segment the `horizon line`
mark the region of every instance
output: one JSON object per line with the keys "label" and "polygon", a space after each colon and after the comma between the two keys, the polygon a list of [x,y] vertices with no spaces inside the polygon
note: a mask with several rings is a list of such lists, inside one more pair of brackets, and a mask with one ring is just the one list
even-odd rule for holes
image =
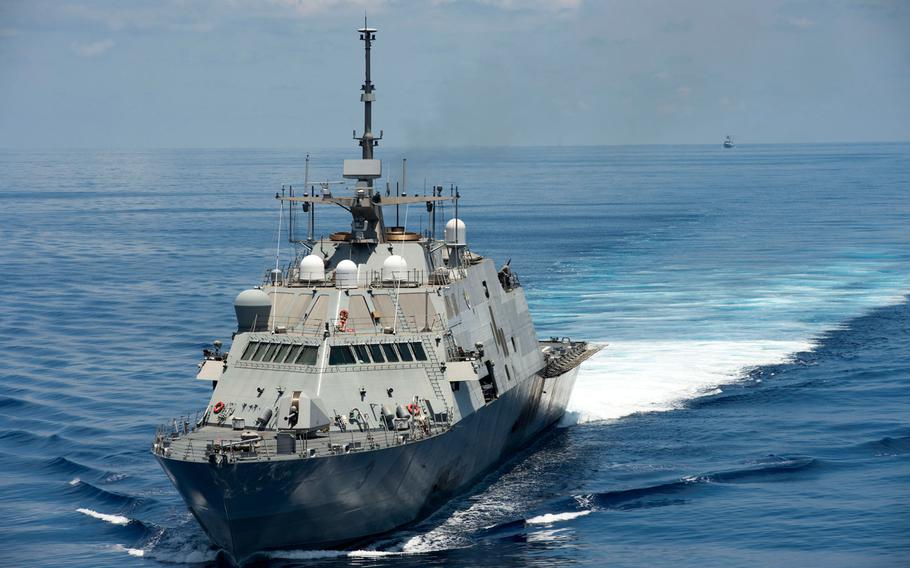
{"label": "horizon line", "polygon": [[[343,151],[357,148],[346,146],[311,146],[309,150],[302,146],[28,146],[22,147],[0,146],[0,151],[6,152],[49,151],[169,151],[173,150],[270,151],[295,151],[310,152],[314,150],[323,151]],[[458,145],[382,146],[390,150],[448,150],[517,148],[521,149],[571,148],[626,147],[709,147],[722,146],[723,141],[710,143],[613,143],[591,144],[532,144]],[[812,142],[808,141],[792,142],[737,142],[734,147],[753,146],[814,146],[837,145],[892,145],[909,144],[910,140],[861,140],[857,141],[844,140],[840,141]]]}

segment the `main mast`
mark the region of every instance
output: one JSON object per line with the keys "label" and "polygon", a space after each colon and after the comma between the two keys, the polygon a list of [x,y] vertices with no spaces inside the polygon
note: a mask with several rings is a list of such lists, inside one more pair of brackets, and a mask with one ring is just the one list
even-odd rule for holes
{"label": "main mast", "polygon": [[[362,158],[366,160],[373,159],[373,148],[378,144],[378,140],[373,138],[372,129],[372,103],[375,99],[373,92],[374,87],[371,81],[371,47],[372,41],[376,39],[375,33],[377,29],[367,27],[367,22],[365,17],[364,27],[358,30],[360,34],[360,39],[364,42],[365,56],[365,79],[361,88],[362,92],[361,96],[361,100],[364,104],[364,129],[363,134],[359,139],[359,144],[362,149]],[[369,185],[372,186],[372,180],[369,180]]]}
{"label": "main mast", "polygon": [[360,96],[364,106],[364,130],[360,137],[354,130],[353,137],[361,148],[361,159],[344,159],[343,178],[356,180],[353,196],[333,196],[325,189],[320,196],[313,189],[301,196],[275,194],[278,200],[304,204],[304,211],[309,213],[308,242],[312,242],[312,235],[314,219],[314,209],[317,204],[336,204],[349,211],[352,216],[350,236],[344,239],[356,246],[374,246],[388,241],[383,218],[382,205],[393,205],[426,203],[428,212],[433,210],[433,201],[454,201],[458,195],[445,197],[438,195],[384,196],[378,191],[374,191],[374,180],[382,176],[381,161],[374,158],[373,148],[377,146],[383,135],[381,129],[378,138],[372,132],[372,104],[375,100],[374,86],[371,80],[371,53],[372,43],[376,38],[376,29],[368,27],[366,19],[363,28],[358,29],[365,51],[365,74]]}
{"label": "main mast", "polygon": [[384,228],[380,194],[373,191],[373,180],[381,176],[381,161],[374,159],[373,149],[382,137],[382,130],[377,138],[372,131],[372,104],[375,99],[374,87],[371,81],[371,46],[376,37],[376,29],[368,27],[365,17],[364,27],[358,30],[365,49],[365,76],[361,91],[361,100],[364,105],[364,129],[362,135],[357,137],[355,129],[354,136],[362,150],[362,160],[345,160],[343,177],[357,179],[355,187],[355,197],[351,207],[352,219],[351,244],[378,244],[385,241]]}

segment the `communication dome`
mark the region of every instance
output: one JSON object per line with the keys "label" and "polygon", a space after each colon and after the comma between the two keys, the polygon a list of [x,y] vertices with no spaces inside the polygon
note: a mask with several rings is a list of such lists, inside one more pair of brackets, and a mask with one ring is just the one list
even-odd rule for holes
{"label": "communication dome", "polygon": [[319,256],[312,254],[305,256],[300,262],[299,271],[299,279],[303,281],[321,281],[325,279],[324,262]]}
{"label": "communication dome", "polygon": [[382,276],[383,280],[403,280],[407,279],[407,263],[404,258],[398,255],[392,255],[383,262],[382,271]]}
{"label": "communication dome", "polygon": [[262,331],[268,329],[268,323],[271,307],[271,300],[268,294],[260,289],[249,289],[241,292],[235,299],[234,303],[235,311],[238,323],[238,331]]}
{"label": "communication dome", "polygon": [[445,226],[445,241],[447,245],[451,245],[464,246],[466,243],[466,226],[464,222],[459,219],[453,218],[448,221]]}
{"label": "communication dome", "polygon": [[350,260],[342,260],[337,266],[335,273],[336,286],[340,288],[357,288],[357,279],[358,269],[356,264]]}

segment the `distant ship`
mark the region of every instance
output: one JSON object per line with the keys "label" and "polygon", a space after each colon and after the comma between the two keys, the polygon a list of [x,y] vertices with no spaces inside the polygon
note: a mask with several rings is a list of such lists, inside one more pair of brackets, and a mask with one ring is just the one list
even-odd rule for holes
{"label": "distant ship", "polygon": [[729,135],[727,135],[723,143],[723,147],[726,148],[733,148],[734,146],[733,137]]}
{"label": "distant ship", "polygon": [[[365,47],[364,130],[358,140],[362,159],[344,160],[343,175],[354,186],[331,194],[328,183],[275,195],[281,208],[306,219],[307,238],[293,238],[294,216],[289,216],[290,237],[296,248],[294,261],[267,271],[260,286],[240,292],[234,303],[238,324],[228,353],[219,341],[205,351],[197,378],[213,382],[213,394],[199,417],[182,417],[159,429],[151,451],[213,543],[224,549],[233,561],[242,562],[261,550],[297,548],[320,549],[350,546],[425,517],[501,463],[509,455],[537,439],[564,414],[580,364],[600,348],[566,338],[539,341],[521,283],[508,263],[497,269],[492,261],[469,249],[465,222],[458,218],[459,190],[434,186],[430,195],[382,192],[373,183],[382,177],[382,163],[372,155],[379,138],[371,130],[371,111],[375,96],[370,74],[370,52],[377,30],[365,26],[358,31]],[[422,234],[386,224],[383,208],[410,205],[427,208],[429,229]],[[314,239],[315,208],[340,207],[351,214],[351,225],[324,238]],[[437,206],[452,201],[454,217],[445,222],[442,239],[438,239]]]}

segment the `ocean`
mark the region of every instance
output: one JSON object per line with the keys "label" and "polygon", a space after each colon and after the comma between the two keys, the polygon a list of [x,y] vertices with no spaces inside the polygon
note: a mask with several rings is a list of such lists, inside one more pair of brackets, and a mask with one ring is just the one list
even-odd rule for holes
{"label": "ocean", "polygon": [[[472,489],[420,523],[351,551],[283,551],[268,553],[258,563],[281,566],[538,566],[571,565],[723,566],[736,565],[907,566],[910,557],[910,144],[741,145],[726,151],[718,145],[378,150],[392,184],[401,179],[400,158],[408,157],[408,193],[457,184],[471,249],[511,266],[524,284],[540,337],[569,336],[607,345],[597,357],[584,364],[565,420]],[[206,566],[222,562],[149,452],[156,425],[206,404],[211,386],[193,379],[202,349],[218,338],[228,346],[234,325],[232,299],[274,265],[278,242],[283,263],[292,251],[274,197],[284,184],[304,187],[304,151],[217,149],[132,151],[1,151],[0,163],[0,566]],[[338,180],[342,158],[356,157],[356,149],[311,151],[310,181]],[[317,210],[317,235],[348,225],[343,211]],[[427,228],[425,209],[401,209],[400,221],[414,231]]]}

